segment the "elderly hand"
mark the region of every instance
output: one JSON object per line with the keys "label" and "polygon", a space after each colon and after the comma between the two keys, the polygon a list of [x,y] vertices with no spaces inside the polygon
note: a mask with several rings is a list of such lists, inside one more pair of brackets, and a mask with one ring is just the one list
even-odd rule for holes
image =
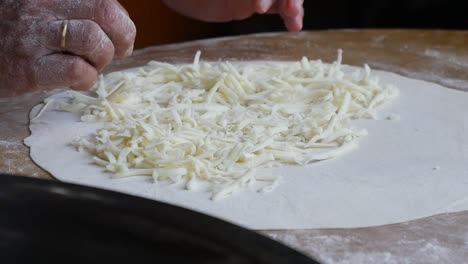
{"label": "elderly hand", "polygon": [[247,18],[256,13],[260,14],[271,13],[280,14],[282,17],[288,30],[293,31],[297,31],[301,30],[303,23],[304,10],[303,7],[303,0],[163,0],[166,5],[179,12],[187,16],[204,21],[211,22],[221,22],[233,20],[239,20]]}
{"label": "elderly hand", "polygon": [[109,64],[115,55],[122,57],[132,53],[136,32],[136,28],[123,7],[115,0],[0,0],[0,38],[0,97],[18,95],[30,91],[68,86],[80,90],[88,89],[93,86],[97,79],[99,71]]}

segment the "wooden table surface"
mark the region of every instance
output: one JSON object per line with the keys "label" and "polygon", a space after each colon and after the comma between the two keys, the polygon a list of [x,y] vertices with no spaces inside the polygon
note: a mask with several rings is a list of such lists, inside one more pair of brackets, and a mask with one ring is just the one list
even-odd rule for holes
{"label": "wooden table surface", "polygon": [[[304,55],[312,59],[321,59],[327,62],[333,61],[339,48],[344,49],[344,64],[361,65],[367,63],[373,68],[390,71],[414,78],[421,79],[441,84],[447,87],[468,91],[468,32],[458,31],[386,30],[344,30],[342,31],[328,31],[255,35],[207,40],[148,48],[143,50],[136,51],[132,57],[116,61],[105,70],[108,72],[143,65],[152,59],[174,63],[191,61],[195,51],[202,50],[204,60],[230,59],[235,60],[269,59],[276,60],[298,60]],[[435,216],[406,223],[376,227],[353,229],[340,229],[264,231],[259,232],[293,247],[326,263],[468,263],[468,212]],[[0,172],[49,179],[54,179],[34,164],[29,157],[28,148],[23,145],[22,140],[29,135],[28,124],[28,111],[45,97],[45,92],[14,98],[0,98]],[[466,111],[468,115],[468,101]]]}

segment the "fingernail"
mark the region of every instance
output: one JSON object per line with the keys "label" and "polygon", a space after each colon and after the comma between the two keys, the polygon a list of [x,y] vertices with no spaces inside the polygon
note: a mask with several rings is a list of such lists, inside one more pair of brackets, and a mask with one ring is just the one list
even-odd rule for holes
{"label": "fingernail", "polygon": [[296,18],[297,29],[299,29],[296,31],[301,31],[303,27],[303,18],[302,16],[299,16],[297,17]]}
{"label": "fingernail", "polygon": [[259,13],[266,13],[270,8],[272,4],[272,0],[258,0],[260,1],[259,4]]}

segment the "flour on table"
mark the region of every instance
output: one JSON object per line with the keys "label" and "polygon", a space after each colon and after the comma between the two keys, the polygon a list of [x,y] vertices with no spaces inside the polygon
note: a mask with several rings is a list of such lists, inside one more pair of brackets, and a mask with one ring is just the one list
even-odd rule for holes
{"label": "flour on table", "polygon": [[[114,190],[162,201],[200,211],[254,229],[320,228],[373,226],[406,221],[435,214],[466,209],[468,166],[466,162],[468,143],[464,138],[468,115],[464,111],[468,94],[386,72],[373,72],[374,79],[369,76],[369,71],[343,65],[340,61],[320,67],[318,61],[304,60],[298,63],[270,62],[209,64],[196,60],[194,64],[177,66],[152,62],[148,67],[107,76],[96,90],[97,96],[91,97],[68,92],[59,93],[39,117],[31,123],[32,136],[26,140],[33,160],[60,180]],[[222,165],[210,167],[202,158],[191,158],[201,154],[202,140],[189,142],[179,134],[191,131],[188,124],[200,122],[201,116],[211,111],[215,113],[205,115],[215,130],[221,128],[227,143],[215,145],[228,148],[224,153],[216,153],[216,149],[205,146],[205,151],[212,150],[208,157]],[[280,71],[307,72],[308,66],[332,85],[342,78],[352,83],[335,87],[317,88],[317,94],[298,94],[300,86],[281,90],[289,84]],[[157,71],[182,72],[181,83],[194,83],[200,70],[216,75],[215,67],[225,67],[218,78],[197,79],[208,88],[187,91],[175,85],[173,94],[164,84],[173,85],[176,81],[158,79]],[[244,138],[237,128],[242,121],[250,122],[259,120],[241,116],[249,106],[262,112],[259,117],[271,117],[275,111],[281,115],[262,124],[272,130],[267,134],[261,131]],[[240,82],[250,67],[273,67],[277,70],[260,89]],[[150,75],[160,87],[161,96],[131,96],[126,83],[141,82],[142,77]],[[140,120],[148,120],[154,126],[167,125],[161,132],[171,144],[160,142],[155,145],[160,153],[136,154],[146,149],[138,143],[152,137],[157,138],[162,135],[151,134],[152,128]],[[153,100],[154,108],[163,113],[156,118],[134,107],[139,100]],[[374,107],[395,97],[395,89],[384,84],[395,84],[400,90],[400,97],[378,111],[385,120],[362,119],[377,116]],[[189,181],[195,178],[201,185],[208,182],[208,189],[190,191]],[[360,147],[343,155],[332,150],[347,146],[347,142]],[[163,149],[178,160],[167,160],[165,164],[150,163],[162,157]],[[297,83],[314,82],[314,76],[295,76]],[[385,121],[393,112],[404,118],[396,122]],[[131,110],[127,121],[133,119],[134,123],[123,123],[125,106]],[[258,192],[258,183],[275,190],[269,193]],[[443,175],[429,170],[435,164],[444,168]],[[304,101],[308,98],[322,107],[305,107]],[[223,198],[233,193],[237,194],[215,202],[210,199],[220,193]],[[249,73],[260,77],[267,74],[266,70]],[[216,85],[220,78],[231,85]],[[123,133],[109,141],[110,133]],[[234,138],[253,145],[237,144]],[[300,121],[309,131],[300,131]],[[309,154],[305,145],[316,148]],[[255,166],[243,166],[252,159]],[[361,105],[356,105],[355,98],[360,98]],[[320,117],[309,122],[306,117]],[[76,145],[86,151],[76,152]],[[59,107],[73,112],[57,111]],[[289,131],[291,127],[297,129],[296,134]],[[100,121],[113,121],[112,126]],[[241,100],[249,97],[249,103]],[[254,146],[262,146],[256,152]],[[295,97],[287,93],[302,95]]]}

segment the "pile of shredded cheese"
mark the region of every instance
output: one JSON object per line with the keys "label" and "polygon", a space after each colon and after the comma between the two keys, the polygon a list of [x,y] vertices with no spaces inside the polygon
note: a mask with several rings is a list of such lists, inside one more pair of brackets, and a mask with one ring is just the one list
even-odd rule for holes
{"label": "pile of shredded cheese", "polygon": [[112,73],[102,78],[93,90],[91,96],[74,92],[70,102],[59,105],[62,110],[82,113],[83,122],[108,122],[105,128],[98,131],[92,139],[80,139],[76,146],[92,153],[96,164],[103,167],[117,178],[133,176],[151,176],[156,181],[167,181],[173,183],[183,183],[189,191],[202,186],[209,186],[213,199],[218,199],[246,189],[261,191],[270,191],[278,184],[279,176],[262,174],[258,169],[288,164],[303,165],[335,157],[357,147],[357,139],[367,134],[366,130],[351,126],[351,119],[376,118],[376,107],[398,96],[398,90],[392,86],[380,84],[378,79],[371,76],[370,68],[366,65],[363,70],[348,74],[341,70],[342,55],[340,50],[337,61],[332,64],[325,64],[320,61],[310,61],[305,57],[298,63],[272,62],[248,62],[232,64],[228,62],[200,62],[200,51],[196,55],[193,64],[180,65],[152,62],[135,72]]}

